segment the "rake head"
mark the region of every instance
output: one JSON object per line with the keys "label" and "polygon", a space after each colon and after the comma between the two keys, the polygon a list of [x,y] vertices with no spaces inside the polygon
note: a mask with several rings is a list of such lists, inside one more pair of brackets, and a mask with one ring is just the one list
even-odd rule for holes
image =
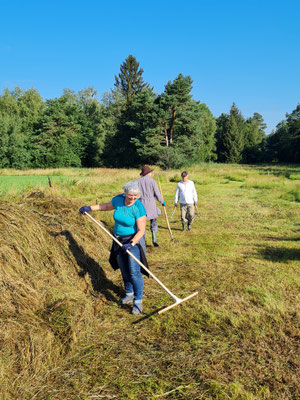
{"label": "rake head", "polygon": [[158,310],[158,314],[161,314],[169,310],[186,301],[197,295],[198,295],[198,291],[197,291],[183,299],[177,298],[175,303],[159,311]]}

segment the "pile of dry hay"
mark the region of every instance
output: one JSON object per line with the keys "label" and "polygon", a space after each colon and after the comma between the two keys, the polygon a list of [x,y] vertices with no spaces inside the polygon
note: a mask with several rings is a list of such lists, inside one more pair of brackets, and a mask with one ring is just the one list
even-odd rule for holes
{"label": "pile of dry hay", "polygon": [[78,213],[78,205],[67,200],[38,192],[34,192],[25,197],[17,204],[0,202],[0,331],[0,385],[8,388],[17,385],[20,380],[23,387],[39,386],[39,377],[45,377],[45,372],[56,368],[61,361],[63,354],[72,352],[78,342],[83,342],[96,323],[94,313],[105,306],[105,302],[117,299],[122,292],[121,285],[116,275],[110,269],[107,262],[111,239],[104,236],[97,226],[93,226],[89,221]]}

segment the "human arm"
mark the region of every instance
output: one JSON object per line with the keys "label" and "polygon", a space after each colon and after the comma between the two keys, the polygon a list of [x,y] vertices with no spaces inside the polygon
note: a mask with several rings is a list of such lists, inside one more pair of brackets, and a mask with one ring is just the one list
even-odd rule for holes
{"label": "human arm", "polygon": [[79,212],[83,214],[87,212],[96,211],[109,211],[114,209],[112,202],[106,202],[108,203],[104,203],[90,206],[84,206],[79,209]]}
{"label": "human arm", "polygon": [[194,183],[193,184],[193,200],[195,205],[197,205],[198,201],[198,198],[196,190]]}
{"label": "human arm", "polygon": [[92,211],[109,211],[114,210],[114,208],[111,200],[110,202],[98,204],[96,205],[92,205],[91,208]]}
{"label": "human arm", "polygon": [[163,205],[164,201],[162,196],[158,188],[157,184],[155,180],[153,180],[153,189],[154,195],[158,202]]}
{"label": "human arm", "polygon": [[177,184],[176,190],[174,198],[174,204],[176,207],[178,202],[179,196],[179,185]]}
{"label": "human arm", "polygon": [[134,246],[137,242],[139,242],[142,237],[144,236],[146,227],[146,216],[142,216],[136,220],[137,227],[137,231],[134,237],[132,238],[131,242]]}

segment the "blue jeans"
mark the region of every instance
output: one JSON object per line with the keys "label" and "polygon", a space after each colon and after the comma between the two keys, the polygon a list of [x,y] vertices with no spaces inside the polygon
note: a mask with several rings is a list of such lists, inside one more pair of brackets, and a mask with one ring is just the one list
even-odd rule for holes
{"label": "blue jeans", "polygon": [[[126,294],[134,293],[134,300],[142,300],[143,294],[143,278],[141,272],[141,267],[129,254],[125,253],[121,250],[117,256],[117,261],[121,271],[122,276],[124,283]],[[135,245],[129,250],[140,262],[140,251],[137,245]],[[144,237],[140,241],[141,246],[142,246],[144,250]]]}

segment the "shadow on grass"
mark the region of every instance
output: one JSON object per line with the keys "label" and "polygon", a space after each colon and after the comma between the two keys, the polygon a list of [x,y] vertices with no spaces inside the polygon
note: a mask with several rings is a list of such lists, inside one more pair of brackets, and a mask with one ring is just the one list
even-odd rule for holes
{"label": "shadow on grass", "polygon": [[151,313],[147,314],[141,318],[140,318],[137,320],[133,322],[132,321],[132,325],[135,325],[144,321],[147,319],[148,319],[156,315],[158,315],[158,312],[164,308],[166,307],[161,307],[161,308],[156,310]]}
{"label": "shadow on grass", "polygon": [[273,247],[267,246],[269,247],[259,249],[259,253],[264,259],[276,262],[296,261],[300,260],[300,249],[291,249],[283,247],[277,248],[278,247]]}
{"label": "shadow on grass", "polygon": [[266,236],[263,238],[273,241],[300,241],[300,237],[289,237],[291,238],[285,237],[268,236]]}
{"label": "shadow on grass", "polygon": [[83,277],[87,274],[89,275],[93,289],[103,294],[107,300],[116,302],[119,300],[114,296],[109,292],[112,291],[119,297],[124,295],[124,290],[120,287],[116,285],[111,281],[107,278],[105,273],[99,264],[93,259],[85,253],[81,246],[78,245],[78,244],[72,235],[68,230],[65,230],[60,233],[55,235],[60,235],[64,236],[68,240],[69,248],[73,255],[80,269],[78,273],[79,276]]}
{"label": "shadow on grass", "polygon": [[283,176],[289,178],[290,175],[299,173],[299,169],[298,166],[294,165],[287,165],[283,166],[277,165],[276,167],[271,164],[267,164],[269,165],[261,166],[254,166],[254,169],[258,170],[261,173],[268,174],[266,175]]}
{"label": "shadow on grass", "polygon": [[[175,231],[180,231],[183,229],[175,228],[170,226],[172,231],[174,230]],[[158,226],[158,228],[164,230],[168,230],[168,227]],[[176,221],[172,221],[170,224],[170,225],[176,223]]]}

